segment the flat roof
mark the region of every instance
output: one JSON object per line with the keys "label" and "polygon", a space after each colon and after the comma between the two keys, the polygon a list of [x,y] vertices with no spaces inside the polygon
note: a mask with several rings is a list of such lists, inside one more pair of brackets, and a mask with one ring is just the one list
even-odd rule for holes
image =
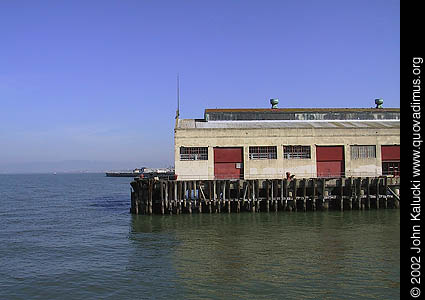
{"label": "flat roof", "polygon": [[400,112],[400,108],[383,108],[379,109],[375,108],[278,108],[274,109],[268,108],[247,108],[235,109],[231,108],[225,109],[221,109],[215,108],[217,109],[205,109],[205,113],[209,113],[214,112],[212,113],[223,112],[272,112],[270,113],[278,112],[276,113],[283,112],[310,112],[308,113],[315,112],[388,112]]}
{"label": "flat roof", "polygon": [[177,125],[177,129],[219,129],[217,128],[226,129],[254,129],[275,128],[280,129],[284,128],[289,129],[302,128],[309,129],[313,128],[318,129],[370,129],[374,128],[379,129],[400,129],[400,120],[337,120],[333,121],[325,120],[314,120],[310,121],[292,120],[263,120],[259,121],[255,120],[233,121],[209,121],[190,119],[179,119]]}
{"label": "flat roof", "polygon": [[206,109],[204,115],[204,121],[215,121],[258,120],[258,121],[265,120],[393,120],[400,119],[400,108],[385,108],[380,109],[376,108],[303,108],[253,109],[246,108],[242,109]]}

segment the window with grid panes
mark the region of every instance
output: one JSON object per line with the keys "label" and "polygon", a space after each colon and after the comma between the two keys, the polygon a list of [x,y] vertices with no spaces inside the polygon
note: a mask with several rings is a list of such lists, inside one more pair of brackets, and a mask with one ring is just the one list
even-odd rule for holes
{"label": "window with grid panes", "polygon": [[382,165],[382,174],[385,175],[389,175],[400,176],[400,162],[396,161],[392,162],[383,162]]}
{"label": "window with grid panes", "polygon": [[249,158],[254,160],[257,159],[277,159],[277,147],[275,146],[250,146],[249,149]]}
{"label": "window with grid panes", "polygon": [[191,160],[208,160],[208,147],[180,147],[180,160],[186,161]]}
{"label": "window with grid panes", "polygon": [[284,159],[310,159],[311,157],[310,146],[283,146],[283,155]]}
{"label": "window with grid panes", "polygon": [[355,160],[358,159],[363,159],[376,158],[376,149],[375,145],[353,145],[350,147],[351,153],[351,159]]}

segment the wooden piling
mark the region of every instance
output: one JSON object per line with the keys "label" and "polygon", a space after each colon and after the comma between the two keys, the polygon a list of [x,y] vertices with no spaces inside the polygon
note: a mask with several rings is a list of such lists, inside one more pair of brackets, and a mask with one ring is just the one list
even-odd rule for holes
{"label": "wooden piling", "polygon": [[257,207],[258,201],[257,201],[259,193],[259,182],[258,180],[254,180],[252,183],[252,188],[253,196],[251,206],[252,212],[256,212],[258,211]]}
{"label": "wooden piling", "polygon": [[197,202],[198,192],[197,188],[198,184],[197,186],[197,181],[193,181],[193,208],[197,209]]}
{"label": "wooden piling", "polygon": [[305,179],[303,179],[303,211],[306,211],[307,209],[307,204],[306,206],[307,201],[306,197],[307,193],[306,194],[307,184],[307,180]]}
{"label": "wooden piling", "polygon": [[379,185],[380,179],[378,178],[376,178],[376,195],[375,193],[376,197],[376,208],[378,209],[380,208],[379,189]]}
{"label": "wooden piling", "polygon": [[320,187],[321,197],[321,206],[322,210],[324,208],[325,198],[325,180],[323,177],[320,181],[321,185]]}
{"label": "wooden piling", "polygon": [[[325,178],[315,179],[270,179],[238,180],[234,181],[228,180],[197,180],[185,181],[138,179],[131,183],[131,203],[130,212],[134,214],[141,214],[192,213],[194,208],[199,213],[211,212],[221,212],[221,208],[229,213],[247,211],[258,212],[262,210],[269,212],[274,209],[275,212],[288,209],[292,211],[302,207],[303,211],[311,210],[316,211],[321,203],[323,209],[333,209],[337,208],[341,211],[355,207],[361,209],[379,209],[391,207],[398,207],[399,187],[399,178],[359,177],[357,178],[347,178],[331,179],[327,182]],[[390,188],[394,191],[391,196],[385,195]],[[394,199],[394,203],[388,204],[388,198]],[[297,202],[302,199],[302,204]]]}
{"label": "wooden piling", "polygon": [[386,176],[384,179],[384,197],[385,195],[384,201],[385,209],[389,208],[388,207],[388,199],[387,195],[388,183],[388,179]]}
{"label": "wooden piling", "polygon": [[230,188],[230,183],[231,182],[227,181],[225,183],[225,189],[227,189],[227,203],[228,213],[231,213],[231,205]]}
{"label": "wooden piling", "polygon": [[400,193],[399,189],[395,189],[394,191],[397,196],[398,197],[394,199],[394,206],[397,208],[399,208],[400,203],[399,202]]}
{"label": "wooden piling", "polygon": [[357,179],[357,184],[358,182],[356,189],[357,187],[358,194],[357,192],[358,200],[358,209],[361,210],[365,207],[364,206],[362,203],[362,185],[362,178],[360,177],[358,178]]}
{"label": "wooden piling", "polygon": [[214,208],[214,212],[217,213],[217,183],[215,179],[213,182],[213,194]]}
{"label": "wooden piling", "polygon": [[153,185],[154,185],[153,181],[150,182],[149,191],[149,204],[148,208],[149,210],[149,214],[152,215],[153,211],[152,205],[153,201],[153,187],[154,189]]}
{"label": "wooden piling", "polygon": [[165,206],[164,193],[163,189],[164,187],[164,183],[161,179],[160,184],[160,193],[161,209],[161,214],[164,215],[165,213]]}
{"label": "wooden piling", "polygon": [[223,185],[222,181],[219,181],[218,184],[218,189],[219,187],[218,194],[218,205],[217,210],[218,208],[218,213],[222,212],[221,211],[222,196],[223,197],[224,197],[224,193],[222,191],[222,185]]}
{"label": "wooden piling", "polygon": [[187,206],[187,196],[188,198],[187,189],[187,183],[185,180],[183,183],[183,205],[185,209]]}
{"label": "wooden piling", "polygon": [[187,206],[189,214],[192,214],[192,200],[193,194],[192,196],[193,183],[194,182],[190,181],[188,183],[188,201]]}
{"label": "wooden piling", "polygon": [[[140,190],[142,189],[138,189],[137,192],[135,191],[134,209],[136,215],[140,214],[139,213],[139,200],[141,195]],[[139,185],[140,187],[140,184]]]}
{"label": "wooden piling", "polygon": [[274,197],[273,202],[274,200],[274,207],[276,213],[278,210],[278,203],[277,199],[278,191],[278,185],[279,181],[277,180],[275,180],[273,185],[274,189]]}
{"label": "wooden piling", "polygon": [[266,212],[269,213],[270,211],[270,191],[269,180],[266,180]]}
{"label": "wooden piling", "polygon": [[[241,205],[240,207],[241,189],[241,180],[238,180],[237,183],[237,205],[236,212],[239,213],[240,213]],[[242,186],[243,188],[243,184],[242,182]]]}
{"label": "wooden piling", "polygon": [[285,210],[284,203],[284,186],[286,183],[286,181],[282,180],[279,182],[281,183],[280,190],[280,195],[281,207],[283,211]]}
{"label": "wooden piling", "polygon": [[343,188],[344,180],[342,177],[340,180],[340,194],[339,192],[340,198],[340,209],[342,213],[344,210],[344,197]]}
{"label": "wooden piling", "polygon": [[294,178],[293,181],[293,207],[296,212],[297,210],[297,194],[298,180]]}
{"label": "wooden piling", "polygon": [[255,185],[255,181],[252,181],[252,195],[251,208],[252,212],[255,212],[255,200],[256,192]]}
{"label": "wooden piling", "polygon": [[353,182],[354,182],[352,177],[350,177],[349,186],[349,207],[351,211],[353,208],[353,197],[354,199]]}
{"label": "wooden piling", "polygon": [[249,186],[249,182],[244,181],[243,184],[243,194],[242,207],[245,207],[246,203],[246,197],[248,196]]}
{"label": "wooden piling", "polygon": [[283,210],[287,210],[285,209],[289,206],[287,204],[289,193],[289,184],[287,179],[284,179],[285,195],[284,207]]}
{"label": "wooden piling", "polygon": [[317,193],[317,179],[315,178],[312,179],[313,183],[313,193],[312,206],[312,210],[315,211],[316,211],[317,207],[316,205]]}
{"label": "wooden piling", "polygon": [[182,184],[179,180],[178,184],[177,189],[178,187],[178,202],[179,210],[182,214],[183,211],[182,202],[183,197],[182,192]]}
{"label": "wooden piling", "polygon": [[370,209],[370,180],[371,182],[370,177],[367,177],[366,188],[367,193],[366,204],[369,211]]}
{"label": "wooden piling", "polygon": [[210,215],[212,212],[212,203],[213,199],[212,192],[212,182],[210,181],[208,181],[208,208]]}

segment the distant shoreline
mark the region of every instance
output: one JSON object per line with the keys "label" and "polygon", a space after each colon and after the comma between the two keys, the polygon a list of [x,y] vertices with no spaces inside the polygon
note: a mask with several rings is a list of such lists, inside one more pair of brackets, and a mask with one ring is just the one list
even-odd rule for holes
{"label": "distant shoreline", "polygon": [[106,172],[104,171],[55,171],[53,172],[4,172],[0,172],[0,175],[57,175],[76,174],[103,174]]}

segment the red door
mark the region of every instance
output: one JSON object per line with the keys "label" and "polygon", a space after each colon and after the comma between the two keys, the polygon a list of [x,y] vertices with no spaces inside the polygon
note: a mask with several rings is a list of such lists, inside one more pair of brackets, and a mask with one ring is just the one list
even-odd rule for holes
{"label": "red door", "polygon": [[387,146],[382,146],[381,149],[382,167],[382,171],[383,175],[390,175],[399,176],[400,174],[400,146],[398,145],[389,145]]}
{"label": "red door", "polygon": [[344,175],[344,146],[317,146],[316,149],[317,177],[340,177]]}
{"label": "red door", "polygon": [[214,148],[214,175],[216,179],[241,179],[243,176],[243,153],[242,148]]}

